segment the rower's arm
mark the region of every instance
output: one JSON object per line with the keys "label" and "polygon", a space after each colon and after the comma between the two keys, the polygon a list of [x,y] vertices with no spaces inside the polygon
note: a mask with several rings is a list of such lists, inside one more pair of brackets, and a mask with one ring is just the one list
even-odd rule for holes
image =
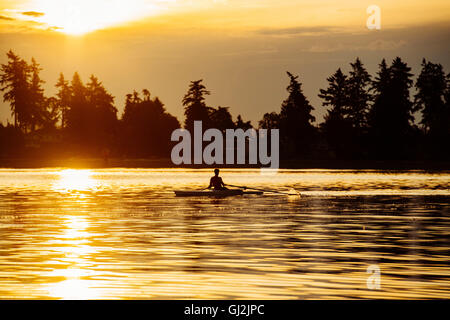
{"label": "rower's arm", "polygon": [[208,187],[207,188],[207,189],[211,189],[212,187],[212,179],[210,179],[210,182]]}

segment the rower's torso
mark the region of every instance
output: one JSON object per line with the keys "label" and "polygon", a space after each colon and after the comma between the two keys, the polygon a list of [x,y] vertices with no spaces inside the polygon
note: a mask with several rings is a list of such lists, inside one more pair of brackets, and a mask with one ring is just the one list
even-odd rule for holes
{"label": "rower's torso", "polygon": [[223,183],[222,178],[217,176],[213,176],[210,181],[211,185],[215,188],[219,189],[222,188]]}

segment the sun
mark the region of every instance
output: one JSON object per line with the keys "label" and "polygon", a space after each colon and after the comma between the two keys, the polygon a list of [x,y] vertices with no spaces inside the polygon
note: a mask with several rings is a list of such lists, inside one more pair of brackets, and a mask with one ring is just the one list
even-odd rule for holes
{"label": "sun", "polygon": [[35,21],[42,23],[55,30],[70,35],[82,35],[97,30],[122,24],[156,14],[161,10],[161,6],[158,5],[159,1],[151,0],[129,0],[125,1],[121,0],[36,0],[32,2],[32,7],[34,11],[43,13],[42,16],[36,17]]}

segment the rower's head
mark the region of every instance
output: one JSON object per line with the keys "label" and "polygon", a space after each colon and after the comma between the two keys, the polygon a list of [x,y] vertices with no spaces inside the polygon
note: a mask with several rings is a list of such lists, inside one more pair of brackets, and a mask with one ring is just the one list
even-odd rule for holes
{"label": "rower's head", "polygon": [[220,171],[219,169],[216,169],[214,170],[215,176],[218,176]]}

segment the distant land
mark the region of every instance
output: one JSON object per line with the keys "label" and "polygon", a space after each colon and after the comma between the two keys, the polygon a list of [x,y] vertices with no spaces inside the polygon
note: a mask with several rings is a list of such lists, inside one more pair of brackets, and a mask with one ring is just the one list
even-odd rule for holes
{"label": "distant land", "polygon": [[[106,161],[102,158],[55,158],[51,159],[42,157],[44,158],[20,158],[0,159],[0,168],[23,169],[54,168],[100,169],[113,168],[187,168],[197,169],[214,168],[223,168],[235,169],[242,168],[260,168],[259,166],[245,165],[183,165],[177,166],[172,163],[170,158],[142,158],[138,159],[118,158],[112,158]],[[341,160],[281,160],[280,169],[325,169],[368,170],[372,169],[376,170],[422,170],[445,171],[450,170],[450,161],[442,161],[406,160],[396,161],[356,160],[349,161]]]}

